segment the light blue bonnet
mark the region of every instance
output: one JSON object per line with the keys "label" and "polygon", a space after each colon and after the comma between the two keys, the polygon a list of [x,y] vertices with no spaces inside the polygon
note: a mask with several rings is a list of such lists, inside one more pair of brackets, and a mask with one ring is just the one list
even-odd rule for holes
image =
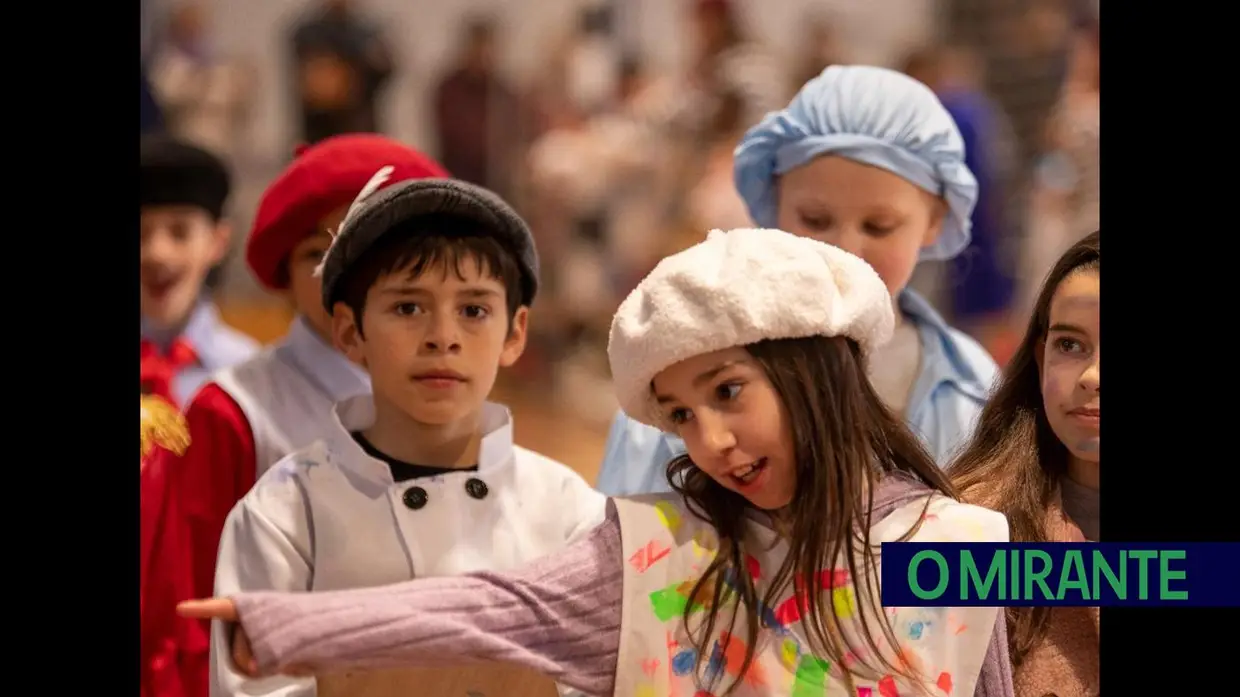
{"label": "light blue bonnet", "polygon": [[957,125],[932,90],[920,82],[897,71],[871,66],[831,66],[804,85],[785,110],[771,113],[747,132],[734,152],[734,180],[753,220],[760,226],[777,227],[777,177],[821,155],[830,153],[887,170],[946,200],[949,210],[937,242],[921,251],[921,260],[951,259],[970,244],[971,216],[978,194],[977,181],[964,162],[964,144]]}

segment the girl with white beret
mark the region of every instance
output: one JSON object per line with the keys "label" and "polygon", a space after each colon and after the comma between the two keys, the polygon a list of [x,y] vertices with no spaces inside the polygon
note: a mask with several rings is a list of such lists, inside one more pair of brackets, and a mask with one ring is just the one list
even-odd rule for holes
{"label": "girl with white beret", "polygon": [[184,604],[182,614],[239,623],[233,652],[238,668],[255,675],[360,667],[429,666],[455,662],[500,661],[524,665],[590,695],[702,697],[714,695],[1012,695],[1005,629],[997,608],[881,608],[878,549],[882,541],[1007,541],[1006,519],[994,512],[957,502],[943,474],[906,426],[890,413],[866,377],[865,360],[892,335],[893,310],[887,288],[869,264],[838,248],[776,230],[743,229],[720,233],[660,263],[621,305],[611,327],[609,354],[619,400],[632,419],[679,435],[688,451],[670,465],[684,477],[679,493],[611,499],[606,521],[579,543],[515,571],[418,580],[370,589],[314,593],[253,593]]}
{"label": "girl with white beret", "polygon": [[[927,301],[907,286],[919,261],[952,259],[964,251],[970,242],[971,215],[978,198],[978,183],[965,163],[964,143],[955,122],[929,87],[902,73],[870,66],[832,66],[802,87],[787,108],[772,113],[746,133],[734,153],[734,178],[737,189],[755,223],[823,241],[859,256],[875,269],[895,301],[893,339],[873,355],[869,368],[870,381],[883,401],[910,426],[940,465],[944,467],[970,434],[998,371],[994,360],[976,341],[948,325]],[[684,443],[620,412],[613,421],[597,486],[612,496],[670,491],[667,464],[686,449]],[[827,299],[806,298],[806,308]]]}

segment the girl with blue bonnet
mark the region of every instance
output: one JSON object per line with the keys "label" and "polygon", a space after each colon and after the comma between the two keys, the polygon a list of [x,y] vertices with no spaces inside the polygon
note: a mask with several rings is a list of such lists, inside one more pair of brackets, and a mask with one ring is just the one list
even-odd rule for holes
{"label": "girl with blue bonnet", "polygon": [[[970,244],[970,215],[977,201],[978,184],[964,161],[964,143],[954,121],[929,87],[899,72],[871,66],[831,66],[805,85],[784,110],[771,113],[746,133],[734,154],[734,181],[755,223],[833,244],[862,258],[876,270],[894,299],[897,322],[892,340],[874,353],[869,372],[874,388],[890,409],[906,421],[941,466],[970,435],[998,369],[993,359],[976,341],[948,325],[928,302],[907,286],[918,261],[952,259]],[[618,414],[613,422],[598,483],[604,494],[621,495],[670,491],[665,465],[684,451],[683,442]]]}

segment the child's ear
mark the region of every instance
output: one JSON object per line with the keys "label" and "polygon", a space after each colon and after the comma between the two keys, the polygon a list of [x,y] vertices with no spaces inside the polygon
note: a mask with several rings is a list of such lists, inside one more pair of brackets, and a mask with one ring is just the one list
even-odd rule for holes
{"label": "child's ear", "polygon": [[216,265],[223,261],[229,250],[232,236],[233,228],[229,222],[221,220],[215,224],[212,233],[211,256],[211,266]]}
{"label": "child's ear", "polygon": [[941,234],[945,219],[948,213],[948,205],[944,199],[937,197],[933,197],[931,207],[929,224],[922,242],[922,247],[928,247],[937,242]]}
{"label": "child's ear", "polygon": [[522,355],[526,346],[527,339],[528,307],[521,306],[516,311],[512,319],[511,326],[500,357],[500,366],[505,368],[513,365]]}
{"label": "child's ear", "polygon": [[343,302],[337,302],[333,308],[331,320],[332,339],[334,346],[350,360],[363,368],[367,367],[363,348],[365,339],[361,329],[351,308]]}

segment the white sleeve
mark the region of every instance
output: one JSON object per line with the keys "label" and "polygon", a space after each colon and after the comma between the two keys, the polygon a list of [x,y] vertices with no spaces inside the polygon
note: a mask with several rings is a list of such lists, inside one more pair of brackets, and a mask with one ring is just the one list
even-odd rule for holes
{"label": "white sleeve", "polygon": [[[285,486],[268,487],[260,480],[259,486],[244,497],[229,514],[222,532],[215,581],[215,595],[226,596],[243,591],[309,591],[312,574],[312,548],[307,510],[300,486],[289,480],[282,482]],[[290,678],[281,676],[259,679],[250,679],[235,671],[231,659],[231,647],[228,626],[218,621],[212,623],[210,654],[211,663],[210,682],[210,697],[313,697],[316,691],[314,678]],[[272,488],[282,489],[278,494]]]}
{"label": "white sleeve", "polygon": [[570,544],[577,541],[604,522],[606,515],[606,496],[592,487],[578,474],[565,466],[566,476],[563,482],[562,500],[566,503],[566,543]]}

